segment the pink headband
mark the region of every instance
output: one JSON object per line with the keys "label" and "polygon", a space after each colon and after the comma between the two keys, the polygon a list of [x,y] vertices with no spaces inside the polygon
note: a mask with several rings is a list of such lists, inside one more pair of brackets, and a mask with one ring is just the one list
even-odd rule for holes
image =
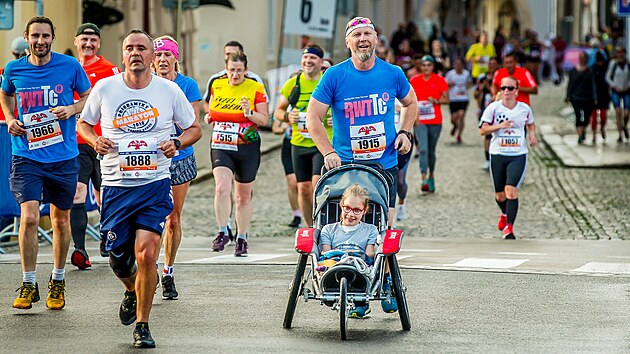
{"label": "pink headband", "polygon": [[167,51],[173,54],[176,59],[179,60],[179,55],[178,46],[174,41],[167,39],[155,39],[153,45],[154,43],[154,50],[157,51]]}

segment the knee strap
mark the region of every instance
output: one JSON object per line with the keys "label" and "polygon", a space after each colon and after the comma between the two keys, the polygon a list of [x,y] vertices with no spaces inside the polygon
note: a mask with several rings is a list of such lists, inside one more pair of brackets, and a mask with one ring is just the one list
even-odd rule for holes
{"label": "knee strap", "polygon": [[135,256],[132,248],[131,250],[125,249],[121,247],[114,250],[109,250],[109,262],[110,266],[114,273],[118,278],[128,278],[136,274],[137,267],[135,263]]}

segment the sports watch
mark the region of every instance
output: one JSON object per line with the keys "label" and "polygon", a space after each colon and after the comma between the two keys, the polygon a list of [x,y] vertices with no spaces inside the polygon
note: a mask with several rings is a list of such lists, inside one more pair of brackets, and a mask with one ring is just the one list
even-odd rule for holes
{"label": "sports watch", "polygon": [[409,141],[413,141],[413,136],[411,132],[404,130],[399,130],[398,134],[397,135],[403,134],[407,137]]}
{"label": "sports watch", "polygon": [[172,139],[173,142],[176,148],[176,150],[179,150],[181,146],[181,141],[178,139]]}

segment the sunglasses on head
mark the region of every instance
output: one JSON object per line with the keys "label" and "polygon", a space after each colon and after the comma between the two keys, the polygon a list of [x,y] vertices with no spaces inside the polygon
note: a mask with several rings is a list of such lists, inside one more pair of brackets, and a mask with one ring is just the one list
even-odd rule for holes
{"label": "sunglasses on head", "polygon": [[345,27],[347,28],[359,25],[360,24],[370,24],[371,22],[372,21],[368,18],[359,18],[355,20],[348,23],[349,24]]}
{"label": "sunglasses on head", "polygon": [[499,88],[503,91],[507,89],[509,91],[513,91],[518,88],[514,86],[502,86]]}

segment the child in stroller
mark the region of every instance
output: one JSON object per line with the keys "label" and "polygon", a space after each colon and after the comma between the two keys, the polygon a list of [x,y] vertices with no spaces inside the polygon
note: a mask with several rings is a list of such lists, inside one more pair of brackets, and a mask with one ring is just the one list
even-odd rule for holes
{"label": "child in stroller", "polygon": [[[320,260],[321,264],[332,265],[328,261],[332,258],[338,260],[341,253],[334,250],[339,250],[353,256],[361,258],[368,265],[372,265],[375,252],[375,246],[379,233],[375,225],[365,223],[361,221],[364,216],[368,211],[369,203],[369,195],[366,189],[356,183],[345,190],[341,198],[339,205],[341,209],[341,221],[326,225],[322,229],[320,237],[320,245],[322,253]],[[360,318],[364,318],[370,313],[369,304],[367,303],[362,304],[358,303],[349,313],[349,317]]]}

